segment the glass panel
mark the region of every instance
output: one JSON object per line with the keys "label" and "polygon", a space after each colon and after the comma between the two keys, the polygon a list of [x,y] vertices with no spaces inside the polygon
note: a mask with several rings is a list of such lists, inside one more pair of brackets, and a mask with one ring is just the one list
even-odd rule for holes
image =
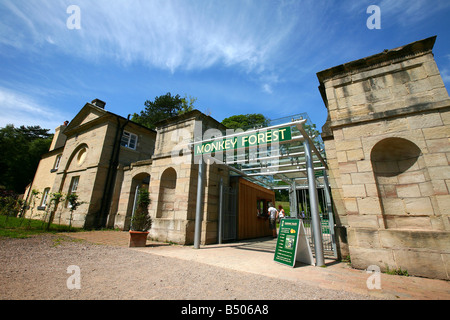
{"label": "glass panel", "polygon": [[42,202],[41,201],[41,206],[46,206],[46,204],[50,188],[46,188],[43,193]]}
{"label": "glass panel", "polygon": [[128,147],[130,134],[128,132],[124,132],[122,137],[121,140],[121,146],[123,146]]}
{"label": "glass panel", "polygon": [[60,162],[62,155],[58,155],[55,162],[54,169],[58,169],[59,167]]}
{"label": "glass panel", "polygon": [[79,176],[75,177],[72,178],[72,183],[71,192],[74,193],[78,190],[77,189],[79,181]]}
{"label": "glass panel", "polygon": [[133,134],[131,134],[130,137],[130,141],[129,146],[131,149],[135,149],[136,148],[137,136]]}
{"label": "glass panel", "polygon": [[133,150],[136,149],[137,141],[137,135],[130,133],[125,131],[121,139],[121,146],[122,146],[133,149]]}
{"label": "glass panel", "polygon": [[265,200],[262,199],[258,199],[257,202],[257,215],[260,217],[266,217],[267,215],[267,210]]}

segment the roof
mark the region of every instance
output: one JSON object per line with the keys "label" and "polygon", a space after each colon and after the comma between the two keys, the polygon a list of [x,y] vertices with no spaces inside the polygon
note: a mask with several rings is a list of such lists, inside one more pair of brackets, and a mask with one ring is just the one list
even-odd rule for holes
{"label": "roof", "polygon": [[[92,112],[97,113],[98,117],[86,123],[92,124],[92,121],[100,121],[105,120],[109,117],[115,117],[128,122],[134,125],[142,128],[154,134],[156,134],[155,130],[148,128],[136,122],[129,120],[129,116],[126,118],[106,110],[103,108],[96,105],[92,103],[86,103],[85,105],[69,123],[67,127],[65,128],[64,133],[69,133],[79,127],[82,122],[87,114]],[[97,100],[96,98],[93,102]]]}
{"label": "roof", "polygon": [[380,53],[364,58],[339,65],[335,67],[324,70],[317,73],[317,76],[321,84],[325,81],[332,78],[358,70],[369,68],[380,64],[402,59],[406,57],[429,52],[433,49],[437,36],[434,36],[421,40],[396,48],[387,51],[387,49]]}
{"label": "roof", "polygon": [[193,110],[179,115],[178,115],[171,117],[168,118],[160,121],[155,124],[157,128],[169,125],[173,123],[184,121],[191,118],[202,118],[208,121],[212,122],[220,129],[226,130],[226,127],[215,119],[210,116],[207,115],[196,109]]}

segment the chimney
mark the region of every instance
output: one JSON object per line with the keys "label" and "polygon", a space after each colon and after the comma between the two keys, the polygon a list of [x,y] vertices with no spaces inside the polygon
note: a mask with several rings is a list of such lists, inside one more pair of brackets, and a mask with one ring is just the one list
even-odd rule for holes
{"label": "chimney", "polygon": [[95,99],[90,103],[100,108],[104,109],[106,104],[104,101],[97,99]]}
{"label": "chimney", "polygon": [[63,134],[64,129],[66,128],[69,122],[70,121],[65,121],[63,125],[61,125],[56,128],[55,127],[55,132],[50,146],[49,151],[51,151],[59,148],[65,145],[66,139],[67,139],[66,135]]}

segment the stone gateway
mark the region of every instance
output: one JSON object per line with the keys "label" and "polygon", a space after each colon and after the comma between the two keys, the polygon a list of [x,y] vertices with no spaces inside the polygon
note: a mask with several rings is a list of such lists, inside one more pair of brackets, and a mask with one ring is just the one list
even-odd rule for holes
{"label": "stone gateway", "polygon": [[341,257],[350,256],[353,267],[364,269],[371,265],[377,265],[383,270],[406,269],[409,274],[449,280],[450,242],[450,223],[449,219],[450,203],[450,172],[449,168],[450,152],[450,100],[432,53],[436,37],[432,37],[323,71],[317,74],[320,84],[319,89],[328,110],[328,118],[323,128],[322,137],[325,143],[336,221],[336,230]]}
{"label": "stone gateway", "polygon": [[[320,93],[328,111],[328,118],[321,131],[328,162],[323,168],[327,169],[332,194],[337,250],[341,258],[350,257],[353,266],[362,269],[377,265],[381,270],[403,269],[412,275],[444,279],[450,279],[450,193],[450,100],[432,53],[435,36],[365,58],[340,65],[317,73]],[[32,183],[25,191],[25,197],[30,203],[34,188],[43,194],[35,206],[27,208],[26,216],[49,218],[58,223],[87,228],[114,228],[129,230],[139,189],[143,187],[150,191],[149,212],[153,222],[149,237],[158,240],[186,244],[194,244],[197,204],[197,188],[201,188],[199,207],[202,244],[217,243],[219,232],[219,199],[226,194],[225,205],[231,221],[226,220],[227,240],[241,239],[270,235],[271,231],[265,221],[258,218],[258,210],[264,211],[268,203],[276,200],[274,191],[248,181],[244,174],[232,177],[230,166],[207,162],[201,172],[204,179],[198,182],[199,166],[195,156],[239,149],[258,149],[264,144],[292,139],[290,128],[281,125],[234,138],[230,135],[221,140],[199,140],[195,133],[202,134],[209,131],[226,132],[227,128],[214,119],[196,110],[159,122],[155,131],[105,110],[105,102],[96,99],[85,105],[73,119],[57,128],[49,152],[43,155]],[[67,201],[53,208],[51,199],[55,193],[76,194],[83,203],[73,211]],[[299,202],[292,197],[291,210],[296,211]],[[228,192],[219,194],[219,186]]]}

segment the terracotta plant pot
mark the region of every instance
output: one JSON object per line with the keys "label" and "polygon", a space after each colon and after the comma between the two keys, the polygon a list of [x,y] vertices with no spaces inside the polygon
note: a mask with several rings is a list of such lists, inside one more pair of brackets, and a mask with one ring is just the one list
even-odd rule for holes
{"label": "terracotta plant pot", "polygon": [[130,235],[130,238],[129,247],[145,247],[146,245],[146,243],[149,232],[133,231],[129,231]]}

